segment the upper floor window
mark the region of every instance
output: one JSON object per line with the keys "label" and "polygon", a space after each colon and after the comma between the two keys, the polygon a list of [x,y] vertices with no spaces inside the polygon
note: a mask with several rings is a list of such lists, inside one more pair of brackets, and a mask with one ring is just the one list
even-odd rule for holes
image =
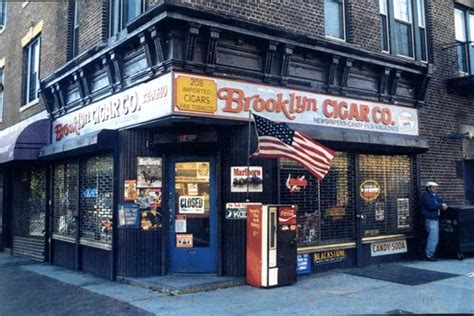
{"label": "upper floor window", "polygon": [[121,31],[126,25],[130,21],[139,15],[144,11],[145,7],[144,0],[110,0],[109,4],[110,16],[110,30],[109,35],[112,36]]}
{"label": "upper floor window", "polygon": [[80,13],[79,8],[80,2],[78,1],[74,1],[73,11],[71,15],[72,21],[71,26],[72,24],[72,28],[71,49],[71,53],[72,57],[74,57],[78,55],[79,51],[79,25]]}
{"label": "upper floor window", "polygon": [[0,32],[5,28],[6,24],[7,6],[7,1],[5,0],[0,0]]}
{"label": "upper floor window", "polygon": [[386,52],[423,61],[428,61],[426,25],[425,14],[425,0],[379,0],[380,16],[381,49]]}
{"label": "upper floor window", "polygon": [[462,75],[474,74],[474,42],[473,44],[474,36],[474,12],[470,12],[467,10],[463,10],[456,8],[454,12],[455,22],[455,36],[456,42],[457,54],[459,73]]}
{"label": "upper floor window", "polygon": [[0,122],[4,121],[3,120],[3,102],[4,96],[3,98],[4,92],[4,68],[0,68]]}
{"label": "upper floor window", "polygon": [[24,66],[23,89],[23,104],[27,104],[34,101],[38,98],[39,82],[40,55],[41,37],[38,36],[29,43],[24,49]]}
{"label": "upper floor window", "polygon": [[344,0],[324,0],[324,7],[325,29],[325,35],[328,37],[345,40],[345,21],[344,4]]}

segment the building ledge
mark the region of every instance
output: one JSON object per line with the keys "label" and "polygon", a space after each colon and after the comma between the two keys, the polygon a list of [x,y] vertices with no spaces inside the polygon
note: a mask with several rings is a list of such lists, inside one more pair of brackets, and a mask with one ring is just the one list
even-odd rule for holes
{"label": "building ledge", "polygon": [[456,77],[458,78],[449,79],[447,82],[448,93],[457,93],[470,98],[474,98],[474,75],[468,75],[470,76]]}

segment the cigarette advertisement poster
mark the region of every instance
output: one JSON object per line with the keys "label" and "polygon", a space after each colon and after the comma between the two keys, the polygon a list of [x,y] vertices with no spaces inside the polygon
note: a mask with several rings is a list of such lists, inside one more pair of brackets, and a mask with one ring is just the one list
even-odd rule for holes
{"label": "cigarette advertisement poster", "polygon": [[193,234],[176,234],[176,247],[179,248],[193,248]]}
{"label": "cigarette advertisement poster", "polygon": [[137,181],[135,180],[125,180],[124,187],[124,200],[127,201],[135,202],[135,201],[137,197]]}
{"label": "cigarette advertisement poster", "polygon": [[162,159],[153,157],[137,157],[137,188],[162,188]]}
{"label": "cigarette advertisement poster", "polygon": [[263,167],[258,167],[236,166],[231,168],[231,192],[249,192],[263,192]]}
{"label": "cigarette advertisement poster", "polygon": [[139,228],[139,206],[138,204],[130,203],[127,203],[119,205],[119,227],[122,228]]}

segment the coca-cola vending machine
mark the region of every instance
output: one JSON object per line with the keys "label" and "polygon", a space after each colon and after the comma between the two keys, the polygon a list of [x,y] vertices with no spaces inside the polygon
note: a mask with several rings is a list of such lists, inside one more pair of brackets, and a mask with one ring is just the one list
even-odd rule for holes
{"label": "coca-cola vending machine", "polygon": [[249,285],[260,287],[271,287],[291,284],[296,282],[297,249],[296,242],[297,218],[297,207],[293,205],[247,205],[247,235],[246,280]]}

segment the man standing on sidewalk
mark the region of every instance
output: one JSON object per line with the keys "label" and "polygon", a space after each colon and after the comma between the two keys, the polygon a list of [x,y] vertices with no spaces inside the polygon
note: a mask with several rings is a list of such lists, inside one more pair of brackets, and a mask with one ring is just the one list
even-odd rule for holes
{"label": "man standing on sidewalk", "polygon": [[441,210],[446,210],[448,207],[446,203],[444,203],[442,198],[437,194],[437,190],[438,184],[430,181],[426,183],[426,192],[424,192],[421,198],[421,213],[423,217],[427,236],[425,251],[425,255],[424,259],[430,261],[435,261],[434,255],[436,251],[437,246],[439,239],[439,218]]}

